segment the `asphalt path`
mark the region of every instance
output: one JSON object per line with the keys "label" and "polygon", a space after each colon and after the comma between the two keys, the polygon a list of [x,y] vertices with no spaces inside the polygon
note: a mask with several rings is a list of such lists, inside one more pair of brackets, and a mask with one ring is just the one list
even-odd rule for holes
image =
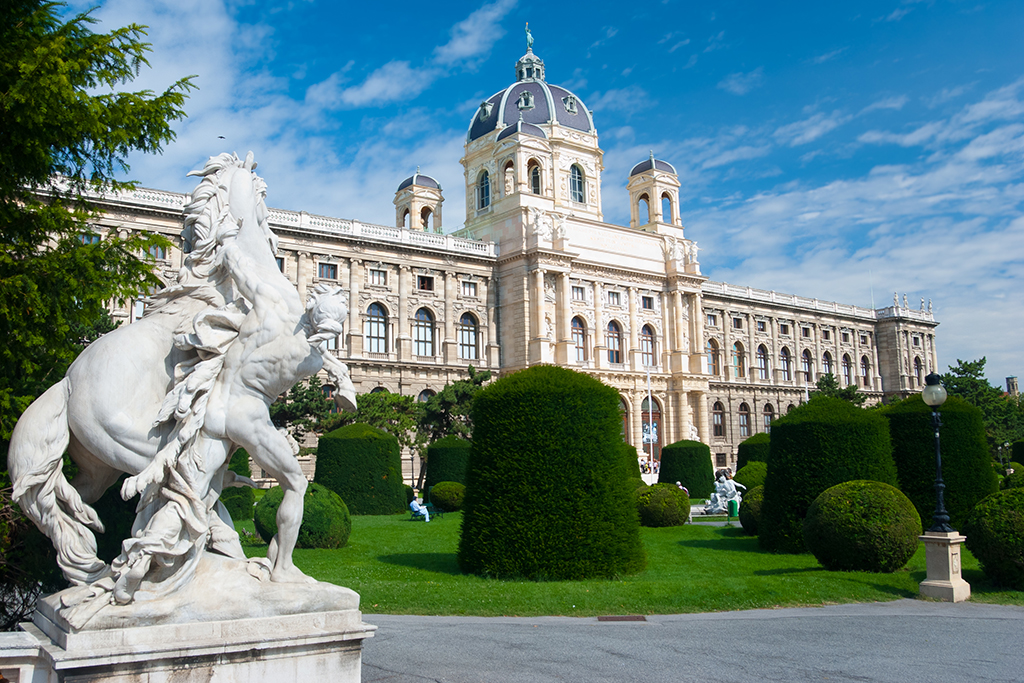
{"label": "asphalt path", "polygon": [[1024,608],[1020,607],[905,599],[883,603],[700,614],[647,616],[645,622],[600,621],[596,618],[552,617],[527,618],[439,617],[364,614],[363,621],[379,627],[374,637],[363,642],[363,683],[577,682],[592,683],[629,681],[722,683],[756,681],[872,681],[902,683],[930,682],[1024,681]]}

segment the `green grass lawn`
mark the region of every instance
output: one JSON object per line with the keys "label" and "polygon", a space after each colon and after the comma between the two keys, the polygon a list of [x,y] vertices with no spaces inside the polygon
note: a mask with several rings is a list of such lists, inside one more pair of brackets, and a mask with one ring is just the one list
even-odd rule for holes
{"label": "green grass lawn", "polygon": [[[449,513],[428,523],[409,521],[409,515],[353,517],[353,530],[347,546],[338,550],[296,550],[295,562],[303,571],[320,580],[349,587],[361,594],[361,610],[371,613],[443,615],[515,616],[685,613],[878,601],[918,597],[918,583],[925,578],[924,547],[920,547],[906,568],[892,574],[825,571],[811,555],[778,555],[761,552],[755,537],[744,536],[740,527],[689,526],[640,530],[649,558],[645,572],[616,580],[537,582],[486,579],[460,573],[455,557],[461,521],[460,513]],[[1024,592],[994,589],[978,568],[978,562],[964,549],[963,576],[971,584],[973,601],[1024,605]],[[265,544],[246,547],[249,556],[265,556]],[[252,531],[252,522],[236,525]]]}

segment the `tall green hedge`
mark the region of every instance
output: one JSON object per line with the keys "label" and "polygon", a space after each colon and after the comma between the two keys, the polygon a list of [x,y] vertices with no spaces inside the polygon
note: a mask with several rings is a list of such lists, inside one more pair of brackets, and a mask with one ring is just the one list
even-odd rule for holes
{"label": "tall green hedge", "polygon": [[470,452],[471,443],[467,440],[454,435],[449,435],[431,444],[427,449],[427,470],[425,480],[425,487],[428,491],[432,486],[440,482],[448,481],[466,484],[466,470]]}
{"label": "tall green hedge", "polygon": [[357,423],[343,427],[321,437],[319,441],[314,481],[337,493],[345,501],[351,514],[364,515],[395,514],[406,511],[406,497],[401,472],[400,449],[395,436],[365,424]]}
{"label": "tall green hedge", "polygon": [[[952,396],[940,407],[940,439],[943,481],[945,485],[944,500],[953,528],[960,528],[967,515],[981,499],[998,490],[998,478],[990,464],[991,460],[986,441],[982,412],[965,400]],[[882,414],[888,419],[900,489],[914,504],[926,528],[930,527],[936,504],[934,485],[936,476],[935,444],[930,407],[925,404],[920,395],[915,395],[883,410]]]}
{"label": "tall green hedge", "polygon": [[1014,441],[1012,445],[1011,456],[1011,460],[1017,462],[1024,462],[1024,440]]}
{"label": "tall green hedge", "polygon": [[736,465],[737,471],[741,469],[751,462],[763,462],[767,464],[770,452],[770,437],[768,433],[757,433],[740,443],[737,448],[737,461]]}
{"label": "tall green hedge", "polygon": [[632,492],[633,484],[625,475],[621,452],[619,396],[616,390],[585,374],[552,366],[538,366],[506,376],[481,391],[474,400],[471,415],[474,426],[472,452],[468,470],[458,560],[464,572],[493,576],[553,580],[616,576],[640,571],[646,564]]}
{"label": "tall green hedge", "polygon": [[751,461],[737,472],[733,478],[735,483],[743,485],[747,491],[759,486],[763,486],[767,475],[767,463],[760,461]]}
{"label": "tall green hedge", "polygon": [[[255,499],[255,493],[253,489],[247,486],[226,488],[222,491],[220,498],[234,521],[249,520],[253,519]],[[251,477],[252,473],[249,464],[249,454],[242,448],[238,448],[232,456],[228,469],[241,476]]]}
{"label": "tall green hedge", "polygon": [[714,490],[714,470],[711,460],[710,447],[698,441],[683,440],[666,446],[662,449],[658,483],[673,483],[680,482],[688,491],[691,499],[707,499]]}
{"label": "tall green hedge", "polygon": [[625,470],[628,478],[642,479],[642,475],[636,447],[624,442],[619,441],[618,445]]}
{"label": "tall green hedge", "polygon": [[773,423],[771,439],[771,451],[764,488],[764,500],[758,525],[759,543],[763,549],[775,552],[804,552],[802,524],[809,506],[824,490],[843,482],[862,479],[897,485],[896,468],[892,458],[888,422],[877,412],[859,408],[844,400],[818,395]]}

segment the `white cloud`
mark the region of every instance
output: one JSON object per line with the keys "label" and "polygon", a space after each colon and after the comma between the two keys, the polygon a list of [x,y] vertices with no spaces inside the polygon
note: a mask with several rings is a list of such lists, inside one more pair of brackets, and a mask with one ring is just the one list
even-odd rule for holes
{"label": "white cloud", "polygon": [[847,47],[843,47],[818,56],[813,57],[810,61],[816,64],[820,64],[833,59],[837,57],[847,50]]}
{"label": "white cloud", "polygon": [[773,137],[780,142],[791,146],[797,146],[809,143],[819,138],[849,121],[852,117],[841,114],[838,110],[828,115],[820,112],[807,119],[782,126],[773,133]]}
{"label": "white cloud", "polygon": [[760,86],[763,80],[763,67],[759,67],[750,72],[744,73],[735,73],[731,74],[717,84],[718,88],[737,95],[743,95],[755,88]]}
{"label": "white cloud", "polygon": [[910,99],[905,95],[900,95],[877,101],[863,108],[859,113],[862,115],[875,110],[893,110],[900,111]]}
{"label": "white cloud", "polygon": [[442,74],[439,70],[432,68],[414,68],[406,61],[391,61],[375,70],[359,85],[345,88],[339,88],[334,74],[326,81],[312,86],[307,93],[307,100],[325,108],[377,106],[412,100],[431,85],[434,80]]}
{"label": "white cloud", "polygon": [[450,65],[475,59],[488,53],[492,45],[506,33],[500,23],[516,4],[516,0],[498,0],[493,3],[479,8],[453,27],[450,32],[451,37],[450,41],[434,50],[434,60],[441,65]]}
{"label": "white cloud", "polygon": [[608,90],[603,93],[597,92],[585,99],[588,105],[593,111],[606,111],[610,110],[625,111],[640,111],[648,109],[654,104],[646,90],[636,85],[631,85],[624,88]]}

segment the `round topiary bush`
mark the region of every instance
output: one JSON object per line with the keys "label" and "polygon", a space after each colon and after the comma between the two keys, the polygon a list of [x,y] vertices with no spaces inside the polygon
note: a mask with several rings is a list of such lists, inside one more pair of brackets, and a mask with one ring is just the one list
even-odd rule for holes
{"label": "round topiary bush", "polygon": [[637,505],[641,525],[647,527],[664,527],[684,525],[688,520],[691,506],[689,496],[674,484],[658,483],[639,492],[637,496]]}
{"label": "round topiary bush", "polygon": [[400,448],[396,437],[388,433],[365,424],[356,423],[342,427],[319,438],[314,481],[337,493],[346,502],[351,514],[363,515],[394,514],[404,512],[408,504],[401,472]]}
{"label": "round topiary bush", "polygon": [[[767,473],[767,463],[760,461],[751,461],[737,472],[733,478],[737,484],[742,484],[748,491],[759,486],[763,486]],[[742,493],[745,499],[746,493]]]}
{"label": "round topiary bush", "polygon": [[758,531],[758,523],[760,519],[763,500],[764,490],[764,486],[758,486],[748,490],[743,494],[742,501],[739,510],[739,521],[745,533],[749,535],[757,535]]}
{"label": "round topiary bush", "polygon": [[466,484],[466,470],[471,448],[471,442],[455,435],[450,435],[435,442],[427,447],[425,487],[428,490],[439,482],[451,481]]}
{"label": "round topiary bush", "polygon": [[905,566],[916,550],[922,530],[921,519],[911,500],[893,486],[873,481],[857,480],[843,483],[828,489],[819,495],[811,505],[803,524],[804,542],[822,566],[830,570],[865,571],[891,573]]}
{"label": "round topiary bush", "polygon": [[[960,529],[966,516],[979,501],[999,488],[998,478],[989,465],[991,458],[986,441],[983,416],[980,410],[959,397],[950,396],[939,410],[941,422],[940,439],[943,478],[945,485],[944,501],[953,527]],[[931,411],[918,393],[881,411],[889,423],[894,458],[898,474],[899,487],[913,502],[923,520],[930,520],[936,507],[935,483],[936,467]]]}
{"label": "round topiary bush", "polygon": [[770,451],[770,434],[763,432],[752,435],[737,446],[737,471],[743,468],[751,462],[768,462]]}
{"label": "round topiary bush", "polygon": [[453,512],[461,510],[463,506],[466,488],[463,484],[456,482],[439,482],[430,489],[430,502],[443,512]]}
{"label": "round topiary bush", "polygon": [[802,523],[810,504],[825,490],[843,482],[864,479],[896,485],[896,469],[892,459],[888,423],[878,412],[859,408],[844,400],[819,395],[774,422],[772,427],[771,448],[758,533],[760,548],[773,552],[804,552]]}
{"label": "round topiary bush", "polygon": [[968,514],[962,529],[963,534],[967,537],[966,544],[971,553],[978,559],[983,571],[994,583],[1017,590],[1024,590],[1024,488],[1012,488],[991,495],[979,502],[972,512]]}
{"label": "round topiary bush", "polygon": [[646,562],[639,532],[639,521],[632,495],[633,484],[624,474],[620,443],[621,417],[618,391],[585,374],[552,366],[538,366],[505,376],[482,390],[474,400],[471,412],[474,429],[458,555],[459,563],[464,572],[501,577],[557,580],[615,576],[640,571]]}
{"label": "round topiary bush", "polygon": [[[219,498],[228,511],[232,520],[237,521],[253,519],[255,499],[255,491],[248,486],[224,488]],[[252,474],[249,462],[249,454],[242,448],[237,448],[232,456],[228,469],[241,476],[251,478]]]}
{"label": "round topiary bush", "polygon": [[662,451],[658,482],[673,484],[679,482],[689,491],[690,497],[698,499],[707,499],[714,490],[714,473],[709,446],[698,441],[684,440],[665,446]]}
{"label": "round topiary bush", "polygon": [[[332,549],[342,547],[347,543],[351,530],[351,520],[347,506],[337,494],[323,486],[312,482],[308,487],[303,499],[304,506],[302,523],[299,531],[297,548],[323,548]],[[261,538],[268,543],[277,532],[276,516],[283,498],[283,491],[280,486],[275,486],[266,493],[255,507],[254,525]]]}

